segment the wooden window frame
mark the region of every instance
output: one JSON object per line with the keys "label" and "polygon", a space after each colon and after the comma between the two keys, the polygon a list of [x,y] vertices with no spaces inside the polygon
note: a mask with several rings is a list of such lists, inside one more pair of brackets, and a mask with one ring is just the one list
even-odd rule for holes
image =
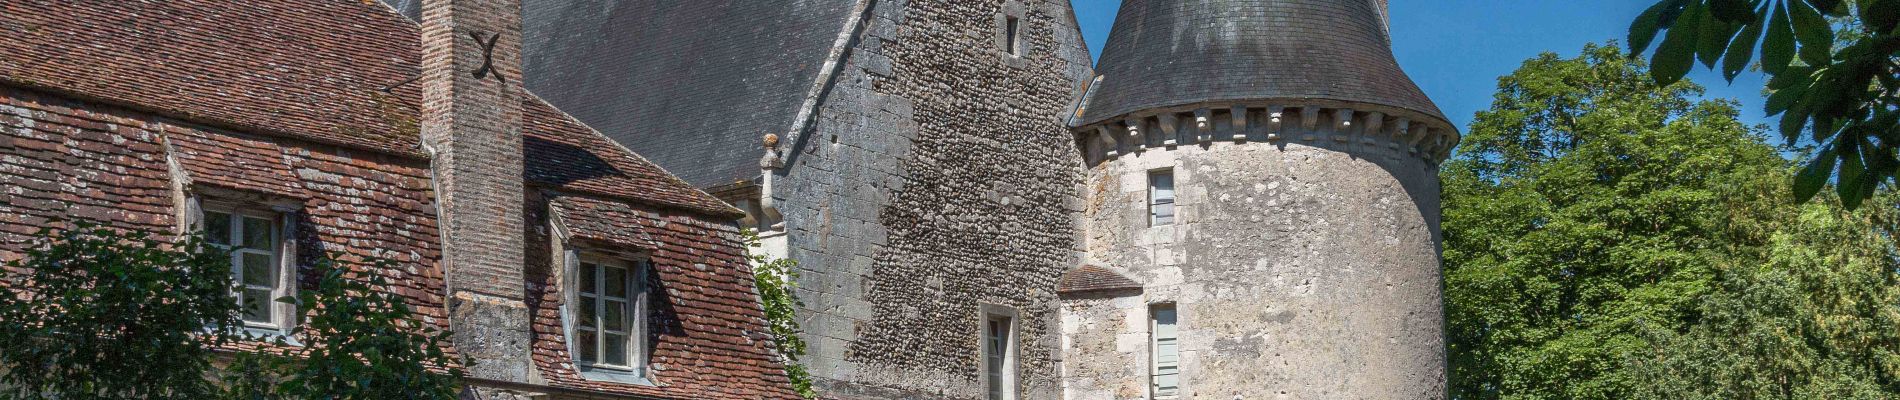
{"label": "wooden window frame", "polygon": [[[642,379],[647,376],[650,359],[647,348],[648,291],[646,277],[652,268],[650,259],[588,251],[574,251],[569,253],[570,262],[566,282],[567,304],[565,312],[569,347],[572,362],[582,373],[599,372]],[[626,297],[610,296],[599,287],[589,293],[582,285],[582,274],[586,272],[588,265],[595,265],[593,281],[597,286],[606,283],[607,268],[621,268],[626,270]],[[624,302],[625,331],[616,331],[605,329],[608,308],[612,302]],[[614,345],[625,346],[626,364],[609,363],[605,360],[608,349]],[[583,358],[584,346],[590,345],[579,340],[583,333],[593,333],[593,360]],[[594,307],[591,324],[583,324],[580,320],[586,315],[579,310],[589,298]],[[619,343],[609,343],[608,334],[625,335],[625,340]]]}
{"label": "wooden window frame", "polygon": [[[297,271],[295,267],[295,247],[291,240],[292,225],[287,207],[240,200],[202,199],[193,197],[191,231],[203,231],[213,213],[221,214],[228,218],[230,237],[222,239],[223,244],[217,243],[216,239],[207,237],[209,244],[230,252],[233,285],[228,294],[242,306],[246,300],[242,292],[255,287],[244,282],[244,255],[262,254],[268,256],[272,274],[269,298],[260,300],[268,304],[266,321],[254,321],[248,318],[240,318],[245,328],[280,334],[291,330],[297,322],[298,309],[295,304],[279,302],[275,299],[297,295]],[[267,254],[259,250],[234,247],[246,234],[243,221],[248,218],[269,221],[271,233]]]}

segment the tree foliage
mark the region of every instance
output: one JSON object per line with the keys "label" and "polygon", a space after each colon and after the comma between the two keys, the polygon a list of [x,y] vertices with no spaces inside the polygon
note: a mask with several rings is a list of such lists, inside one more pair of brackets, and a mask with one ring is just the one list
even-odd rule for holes
{"label": "tree foliage", "polygon": [[[314,289],[301,291],[294,297],[278,300],[312,306],[290,336],[304,342],[290,345],[285,338],[274,338],[278,353],[242,353],[225,378],[233,399],[456,399],[468,360],[458,363],[443,351],[451,339],[450,333],[424,321],[379,273],[356,278],[329,255],[314,262],[310,268],[318,278]],[[368,271],[395,271],[397,266],[385,260],[370,260]]]}
{"label": "tree foliage", "polygon": [[796,315],[797,308],[800,304],[796,296],[796,261],[771,257],[758,251],[762,246],[756,233],[749,230],[743,233],[748,250],[748,257],[752,262],[756,290],[759,294],[767,325],[772,341],[795,391],[805,398],[816,398],[809,372],[799,361],[806,351],[806,343],[802,338]]}
{"label": "tree foliage", "polygon": [[0,383],[0,398],[35,399],[201,399],[215,395],[219,388],[204,378],[214,370],[212,348],[238,339],[232,332],[240,325],[238,306],[226,295],[232,286],[229,257],[195,237],[176,244],[160,242],[145,234],[111,229],[80,221],[70,229],[45,228],[38,233],[38,242],[24,252],[24,258],[6,263],[5,271],[13,271],[0,286]]}
{"label": "tree foliage", "polygon": [[[1848,214],[1833,202],[1794,204],[1788,191],[1794,168],[1758,130],[1739,123],[1733,101],[1692,101],[1703,89],[1687,81],[1657,86],[1644,65],[1613,46],[1589,46],[1576,59],[1544,54],[1501,79],[1493,108],[1478,114],[1457,157],[1443,166],[1451,391],[1458,399],[1807,398],[1810,393],[1899,393],[1900,369],[1892,368],[1897,306],[1891,236],[1872,229],[1871,210]],[[1802,389],[1766,391],[1767,386]]]}
{"label": "tree foliage", "polygon": [[[307,311],[296,328],[285,336],[263,338],[244,331],[238,306],[229,295],[234,288],[229,254],[195,236],[165,244],[144,233],[106,228],[78,221],[73,229],[44,229],[20,260],[6,263],[7,278],[0,285],[0,397],[2,399],[453,399],[460,388],[463,368],[444,354],[449,334],[423,321],[379,274],[356,278],[326,255],[306,267],[315,274],[315,285],[279,301],[292,302]],[[394,271],[398,268],[386,261],[370,260],[368,271]]]}
{"label": "tree foliage", "polygon": [[1720,61],[1723,74],[1731,80],[1754,62],[1770,76],[1766,113],[1781,116],[1780,131],[1787,142],[1799,142],[1804,131],[1822,147],[1797,177],[1793,195],[1804,203],[1813,197],[1834,177],[1836,193],[1850,210],[1874,195],[1880,186],[1894,182],[1900,163],[1895,151],[1900,150],[1900,0],[1660,0],[1632,23],[1629,42],[1634,52],[1643,53],[1660,36],[1653,58],[1652,78],[1665,85],[1681,79],[1698,61],[1712,69]]}

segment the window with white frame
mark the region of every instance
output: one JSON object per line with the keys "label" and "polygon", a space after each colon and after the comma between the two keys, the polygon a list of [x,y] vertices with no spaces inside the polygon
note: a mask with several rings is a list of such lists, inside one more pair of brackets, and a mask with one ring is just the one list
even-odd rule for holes
{"label": "window with white frame", "polygon": [[573,347],[575,363],[585,372],[599,370],[624,372],[636,377],[643,376],[646,364],[644,342],[645,300],[643,278],[648,262],[601,256],[582,256],[573,272],[574,296],[571,313],[573,317],[570,341]]}
{"label": "window with white frame", "polygon": [[1177,398],[1179,394],[1180,380],[1179,374],[1180,356],[1178,332],[1178,316],[1174,304],[1155,304],[1150,307],[1151,351],[1150,373],[1151,379],[1151,396],[1155,399],[1170,399]]}
{"label": "window with white frame", "polygon": [[983,355],[987,400],[1017,400],[1016,360],[1017,356],[1016,331],[1014,313],[1003,311],[986,311],[983,326]]}
{"label": "window with white frame", "polygon": [[1149,200],[1148,205],[1150,217],[1150,226],[1162,226],[1174,224],[1175,218],[1175,188],[1173,171],[1169,169],[1151,171],[1149,175]]}
{"label": "window with white frame", "polygon": [[232,295],[241,308],[243,321],[249,327],[285,330],[293,323],[294,306],[275,300],[292,294],[294,275],[284,238],[283,222],[278,212],[225,204],[208,203],[204,205],[198,221],[208,243],[230,252],[232,267],[231,272],[235,285]]}

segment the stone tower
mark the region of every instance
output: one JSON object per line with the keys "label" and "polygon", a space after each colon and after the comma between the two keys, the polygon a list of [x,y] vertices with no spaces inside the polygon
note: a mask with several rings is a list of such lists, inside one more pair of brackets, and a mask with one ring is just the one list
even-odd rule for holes
{"label": "stone tower", "polygon": [[1097,66],[1098,78],[1072,124],[1086,163],[1082,227],[1086,264],[1061,279],[1064,395],[1070,399],[1192,398],[1207,399],[1444,399],[1446,365],[1441,290],[1438,164],[1458,142],[1458,133],[1399,67],[1390,51],[1383,0],[1126,0]]}

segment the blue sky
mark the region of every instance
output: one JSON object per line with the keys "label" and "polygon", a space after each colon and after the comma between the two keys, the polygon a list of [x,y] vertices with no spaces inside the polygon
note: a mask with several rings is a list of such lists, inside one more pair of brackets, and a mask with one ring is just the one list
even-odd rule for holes
{"label": "blue sky", "polygon": [[[1586,43],[1626,38],[1628,26],[1633,18],[1655,2],[1648,0],[1391,0],[1394,52],[1405,70],[1460,128],[1468,125],[1474,113],[1490,106],[1498,78],[1516,69],[1525,60],[1547,51],[1573,58]],[[1743,121],[1751,123],[1769,123],[1761,110],[1763,77],[1757,73],[1745,73],[1732,84],[1722,80],[1719,73],[1698,67],[1689,77],[1708,88],[1708,96],[1741,100]],[[1086,39],[1096,55],[1107,39],[1120,0],[1072,0]]]}

